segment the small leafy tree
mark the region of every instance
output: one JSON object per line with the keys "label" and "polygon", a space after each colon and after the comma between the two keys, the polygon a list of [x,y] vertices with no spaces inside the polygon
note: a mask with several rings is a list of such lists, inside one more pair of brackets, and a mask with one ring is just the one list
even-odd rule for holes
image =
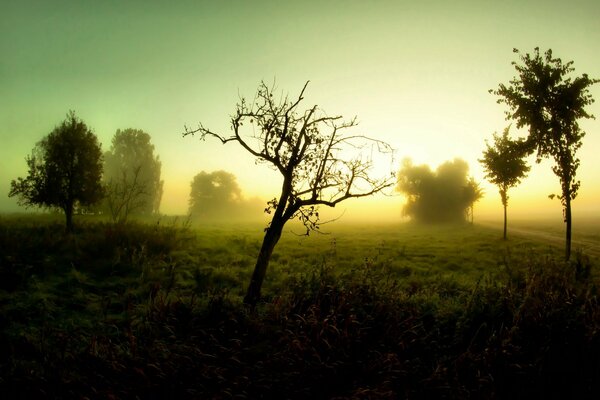
{"label": "small leafy tree", "polygon": [[228,214],[236,214],[235,209],[239,207],[242,201],[242,193],[234,175],[223,170],[210,173],[202,171],[195,176],[191,183],[191,187],[189,203],[189,214],[195,218],[206,219],[221,218]]}
{"label": "small leafy tree", "polygon": [[292,219],[299,219],[306,228],[306,235],[312,230],[319,230],[320,222],[318,206],[334,207],[344,200],[372,195],[393,185],[393,174],[376,179],[371,172],[375,157],[392,154],[392,148],[386,143],[360,135],[345,133],[357,124],[355,120],[343,121],[341,116],[328,116],[315,105],[303,111],[299,107],[304,98],[307,82],[296,99],[291,100],[286,96],[277,100],[271,87],[262,82],[252,103],[242,97],[231,120],[232,135],[227,136],[212,131],[201,125],[196,129],[186,128],[184,135],[199,134],[201,138],[212,137],[224,143],[235,142],[261,162],[271,166],[281,174],[282,182],[280,194],[269,202],[266,211],[273,215],[266,229],[264,238],[244,301],[253,307],[260,297],[260,291],[272,253],[281,236],[285,223]]}
{"label": "small leafy tree", "polygon": [[504,129],[503,134],[499,137],[496,132],[493,135],[494,143],[492,147],[486,140],[486,149],[483,153],[483,158],[479,160],[485,170],[487,179],[498,187],[504,211],[503,235],[503,239],[507,240],[507,221],[508,189],[515,186],[520,183],[530,169],[524,158],[523,141],[514,141],[510,139],[509,134],[510,126]]}
{"label": "small leafy tree", "polygon": [[469,177],[467,183],[464,187],[464,193],[463,191],[465,201],[468,206],[467,209],[467,218],[470,218],[470,223],[473,224],[474,216],[474,204],[482,198],[484,194],[484,192],[479,182],[475,181],[474,177]]}
{"label": "small leafy tree", "polygon": [[154,154],[154,146],[151,142],[150,134],[138,129],[116,130],[112,141],[110,150],[105,153],[104,174],[103,179],[106,189],[105,207],[109,212],[114,222],[125,223],[131,214],[149,215],[158,212],[162,196],[163,182],[161,178],[161,163],[159,157]]}
{"label": "small leafy tree", "polygon": [[531,153],[537,151],[538,162],[543,158],[552,158],[556,164],[551,169],[559,178],[562,191],[559,197],[563,207],[563,215],[566,226],[566,259],[570,259],[572,222],[571,213],[571,203],[576,197],[581,182],[575,179],[580,162],[575,153],[581,146],[585,133],[580,129],[578,119],[594,117],[585,110],[585,106],[592,104],[594,100],[589,92],[589,87],[599,81],[590,78],[585,74],[573,78],[569,76],[574,70],[572,60],[564,64],[560,58],[553,57],[552,51],[548,50],[542,55],[536,46],[533,54],[523,53],[516,49],[512,50],[519,55],[521,63],[513,62],[518,75],[511,80],[508,85],[500,84],[498,89],[489,91],[500,97],[497,103],[505,103],[509,109],[506,113],[506,118],[516,121],[518,127],[529,126],[529,134],[526,143]]}
{"label": "small leafy tree", "polygon": [[100,200],[103,195],[103,189],[100,182],[102,171],[102,157],[101,148],[97,138],[84,122],[77,118],[74,112],[70,111],[65,120],[46,137],[37,143],[30,156],[26,158],[29,171],[27,177],[17,179],[12,181],[9,196],[17,196],[21,205],[46,207],[50,208],[57,207],[64,211],[66,219],[66,228],[69,233],[73,231],[72,217],[74,206],[89,206]]}

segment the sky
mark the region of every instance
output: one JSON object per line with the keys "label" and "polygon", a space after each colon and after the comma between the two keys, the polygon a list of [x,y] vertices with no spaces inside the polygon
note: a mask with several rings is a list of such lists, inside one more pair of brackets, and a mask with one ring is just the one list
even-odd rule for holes
{"label": "sky", "polygon": [[[281,92],[295,97],[308,80],[306,109],[316,104],[330,114],[359,120],[358,132],[388,142],[396,149],[396,170],[405,156],[417,164],[437,165],[457,157],[466,160],[475,179],[481,182],[487,196],[476,206],[475,217],[501,216],[501,202],[496,188],[486,182],[478,160],[493,132],[500,132],[510,123],[504,120],[504,108],[489,91],[515,76],[513,47],[528,52],[550,49],[564,61],[574,61],[575,72],[600,79],[600,2],[596,1],[373,1],[111,1],[2,1],[0,27],[0,212],[19,211],[15,198],[7,198],[11,180],[27,174],[25,159],[36,143],[62,121],[71,108],[95,132],[106,151],[116,129],[137,128],[149,133],[162,162],[164,189],[161,211],[167,214],[184,214],[187,209],[190,181],[200,171],[226,170],[235,174],[246,197],[274,198],[281,184],[279,176],[234,145],[182,136],[185,126],[195,127],[199,122],[217,132],[229,133],[229,118],[241,96],[252,98],[260,81],[274,83]],[[510,192],[509,209],[512,215],[532,216],[549,214],[561,218],[560,203],[546,196],[560,190],[558,178],[552,174],[550,160],[534,165],[528,178]],[[579,152],[581,189],[573,205],[575,216],[600,215],[600,120],[586,120],[580,123],[587,135]],[[392,192],[388,195],[348,202],[335,211],[351,218],[400,219],[403,198]],[[587,109],[600,118],[600,83],[590,90],[598,101]]]}

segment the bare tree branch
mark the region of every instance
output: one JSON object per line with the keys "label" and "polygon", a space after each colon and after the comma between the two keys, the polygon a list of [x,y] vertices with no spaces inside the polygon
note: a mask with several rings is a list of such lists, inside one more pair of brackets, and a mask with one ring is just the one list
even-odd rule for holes
{"label": "bare tree branch", "polygon": [[[279,197],[268,202],[265,212],[272,214],[258,259],[246,300],[252,303],[256,301],[272,251],[280,236],[284,225],[289,219],[299,219],[306,229],[306,234],[318,230],[322,222],[319,218],[319,205],[334,207],[341,202],[351,198],[359,198],[373,195],[393,186],[395,182],[391,173],[379,178],[372,176],[375,158],[389,159],[391,172],[393,165],[393,150],[390,145],[382,141],[358,134],[345,134],[357,125],[356,118],[346,121],[340,116],[328,116],[315,105],[302,112],[298,111],[309,82],[304,85],[297,98],[292,102],[284,95],[276,102],[272,89],[262,81],[250,106],[243,97],[238,104],[235,115],[231,117],[231,128],[233,132],[229,137],[206,128],[201,124],[194,130],[185,127],[184,136],[199,134],[201,141],[211,136],[223,143],[236,142],[257,159],[273,166],[281,173],[283,180]],[[353,156],[348,160],[349,150]],[[253,129],[243,128],[250,125]]]}

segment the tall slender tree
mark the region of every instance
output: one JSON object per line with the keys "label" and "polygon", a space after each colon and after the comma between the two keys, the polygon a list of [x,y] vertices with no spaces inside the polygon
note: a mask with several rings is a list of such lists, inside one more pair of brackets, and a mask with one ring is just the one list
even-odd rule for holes
{"label": "tall slender tree", "polygon": [[278,196],[269,202],[266,210],[272,217],[266,231],[244,302],[253,307],[260,298],[260,291],[272,253],[281,236],[285,223],[292,219],[298,219],[305,225],[307,234],[312,230],[319,230],[320,222],[318,206],[334,207],[347,199],[373,195],[394,184],[393,172],[385,176],[377,178],[371,171],[375,158],[392,153],[391,147],[386,143],[361,135],[345,133],[356,124],[355,120],[343,121],[341,116],[328,116],[315,105],[305,110],[300,109],[308,82],[303,87],[298,97],[294,99],[276,96],[273,88],[262,82],[253,101],[249,102],[242,97],[231,120],[232,135],[223,135],[206,128],[202,124],[196,129],[186,128],[184,135],[199,134],[201,138],[212,137],[224,143],[235,142],[261,162],[274,167],[282,176],[281,190]]}
{"label": "tall slender tree", "polygon": [[483,158],[479,160],[485,170],[487,179],[498,187],[504,211],[503,235],[503,239],[507,240],[507,221],[508,189],[515,186],[520,183],[530,169],[524,158],[525,154],[522,141],[514,141],[509,138],[510,125],[504,129],[502,136],[493,133],[493,146],[486,142],[486,149],[483,153]]}
{"label": "tall slender tree", "polygon": [[526,141],[526,146],[531,153],[537,152],[537,162],[544,158],[554,159],[553,173],[559,178],[562,191],[559,197],[563,207],[563,215],[566,226],[566,239],[565,256],[568,261],[571,253],[571,236],[572,226],[571,203],[576,198],[581,182],[575,178],[580,162],[575,153],[581,146],[581,141],[585,134],[581,129],[578,122],[581,118],[594,118],[584,108],[594,102],[588,88],[599,81],[584,75],[572,77],[574,70],[572,61],[564,63],[549,50],[542,54],[536,46],[533,54],[523,53],[516,49],[512,50],[519,56],[520,62],[512,62],[518,74],[506,85],[501,83],[497,89],[489,91],[499,97],[498,102],[508,105],[506,113],[507,119],[516,121],[517,128],[525,126],[529,127],[529,135]]}

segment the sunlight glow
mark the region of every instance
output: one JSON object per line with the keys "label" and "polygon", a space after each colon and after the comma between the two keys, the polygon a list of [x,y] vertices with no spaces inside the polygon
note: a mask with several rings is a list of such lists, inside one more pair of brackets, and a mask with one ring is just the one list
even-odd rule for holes
{"label": "sunlight glow", "polygon": [[[289,3],[266,7],[266,3],[234,7],[181,4],[164,9],[153,1],[143,14],[134,5],[113,9],[101,4],[96,11],[80,4],[74,7],[41,5],[35,9],[15,3],[9,4],[0,17],[0,43],[4,56],[2,110],[2,156],[0,160],[0,191],[7,193],[10,180],[25,173],[24,156],[72,109],[93,128],[106,150],[116,129],[135,128],[149,132],[162,162],[164,189],[161,211],[167,214],[186,214],[190,180],[200,171],[226,170],[235,174],[245,196],[268,200],[278,193],[281,177],[233,144],[222,145],[216,141],[181,136],[185,126],[195,126],[199,121],[217,132],[230,133],[230,118],[241,95],[251,100],[260,81],[273,82],[281,93],[295,96],[308,79],[306,109],[316,104],[330,115],[342,115],[345,119],[358,118],[357,132],[387,142],[396,150],[394,164],[376,159],[374,175],[395,173],[403,157],[434,166],[458,157],[468,161],[471,175],[484,186],[486,197],[476,206],[476,212],[490,217],[500,212],[496,189],[484,181],[479,161],[485,140],[508,125],[503,108],[487,90],[514,77],[512,48],[551,47],[563,61],[573,60],[577,72],[600,78],[599,34],[593,12],[580,13],[577,8],[554,2],[541,19],[537,11],[541,4],[481,6],[475,1],[452,7],[443,2],[407,5],[400,1],[366,7],[362,2],[350,2],[342,11],[330,4],[319,4],[319,11],[293,31],[286,21],[291,14],[300,19],[309,8]],[[580,151],[582,187],[573,208],[600,215],[600,173],[598,121],[590,120],[581,124],[588,134]],[[534,166],[530,177],[511,192],[511,213],[554,213],[561,208],[546,198],[559,184],[546,162]],[[386,210],[380,218],[398,217],[403,199],[392,192],[392,197],[380,197],[347,204],[347,215],[367,215],[365,209]],[[1,198],[0,210],[19,211],[13,199]],[[586,10],[598,11],[598,2],[584,2]],[[590,112],[600,116],[600,102],[589,107]],[[592,95],[600,100],[600,87],[592,87]]]}

